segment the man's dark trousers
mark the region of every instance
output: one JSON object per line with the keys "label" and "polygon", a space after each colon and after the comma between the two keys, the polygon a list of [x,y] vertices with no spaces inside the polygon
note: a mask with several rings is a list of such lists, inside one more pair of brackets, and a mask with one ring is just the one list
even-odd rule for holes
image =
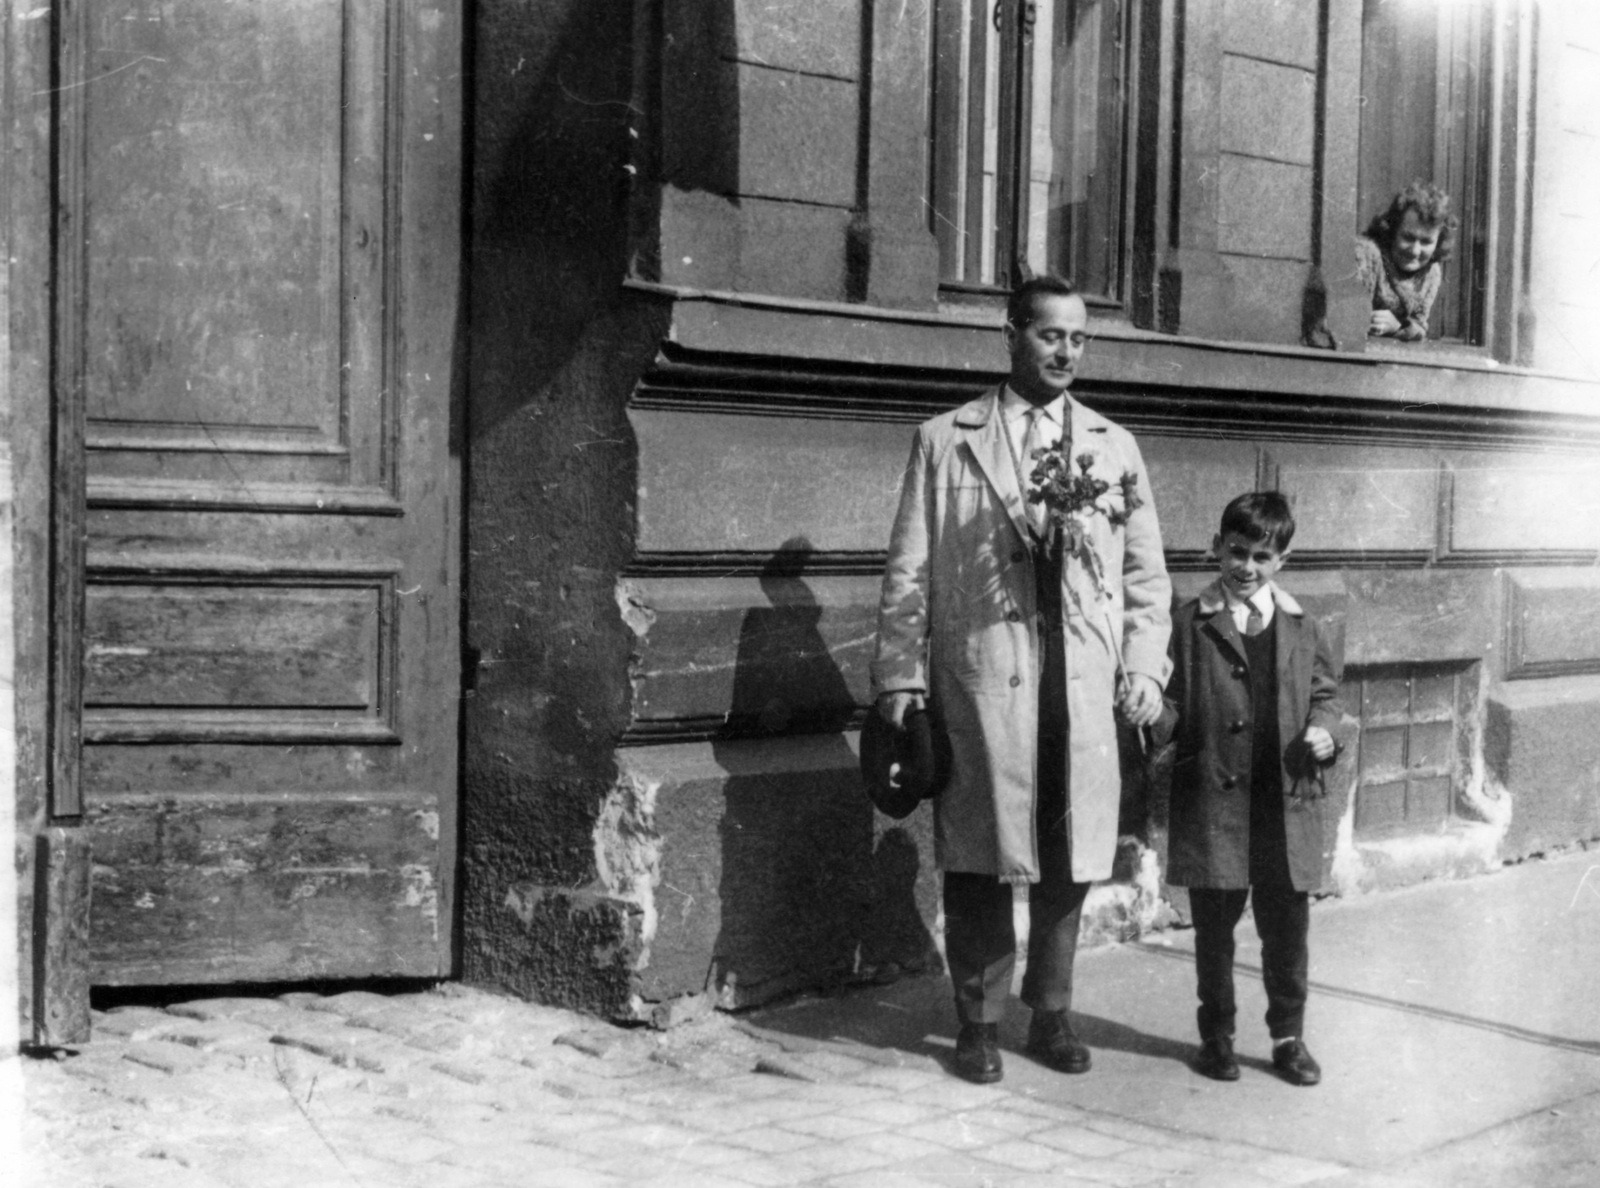
{"label": "man's dark trousers", "polygon": [[[1061,611],[1061,557],[1059,549],[1035,548],[1041,649],[1035,818],[1040,880],[1029,888],[1029,954],[1020,997],[1033,1010],[1064,1011],[1071,1007],[1073,969],[1083,903],[1091,884],[1072,882],[1070,864],[1070,801],[1067,770],[1069,748],[1064,621]],[[943,885],[946,955],[954,988],[958,1020],[962,1023],[999,1023],[1003,1018],[1015,967],[1015,939],[1012,886],[990,875],[946,871]]]}

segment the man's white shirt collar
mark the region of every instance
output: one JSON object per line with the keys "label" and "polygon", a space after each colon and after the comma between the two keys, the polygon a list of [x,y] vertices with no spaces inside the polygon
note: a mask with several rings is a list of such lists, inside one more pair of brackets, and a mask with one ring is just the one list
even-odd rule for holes
{"label": "man's white shirt collar", "polygon": [[[1014,391],[1008,384],[1003,384],[1001,391],[1001,408],[1008,426],[1024,418],[1028,410],[1034,406]],[[1062,393],[1043,407],[1043,411],[1048,419],[1053,423],[1057,431],[1056,437],[1064,423],[1066,397]]]}

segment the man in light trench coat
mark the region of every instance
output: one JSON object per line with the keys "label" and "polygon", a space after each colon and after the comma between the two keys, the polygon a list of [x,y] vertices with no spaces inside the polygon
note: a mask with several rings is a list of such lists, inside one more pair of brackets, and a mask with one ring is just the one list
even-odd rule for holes
{"label": "man in light trench coat", "polygon": [[[1115,713],[1136,727],[1156,721],[1167,676],[1171,593],[1148,476],[1132,435],[1067,395],[1088,336],[1087,309],[1068,281],[1040,276],[1012,294],[1003,335],[1011,360],[1009,380],[966,405],[923,423],[916,432],[889,548],[872,673],[879,714],[894,725],[924,703],[951,743],[951,776],[936,802],[936,859],[943,873],[946,952],[960,1025],[954,1068],[969,1080],[990,1084],[1003,1075],[997,1036],[1014,972],[1013,886],[1030,884],[1028,953],[1021,998],[1032,1010],[1027,1051],[1060,1072],[1087,1072],[1091,1057],[1070,1024],[1072,972],[1083,902],[1092,882],[1110,877],[1117,838],[1120,785]],[[1035,465],[1029,454],[1066,436],[1068,459],[1091,456],[1091,473],[1109,483],[1114,501],[1122,475],[1133,474],[1141,504],[1122,525],[1101,514],[1085,516],[1086,532],[1106,576],[1098,583],[1027,494]]]}

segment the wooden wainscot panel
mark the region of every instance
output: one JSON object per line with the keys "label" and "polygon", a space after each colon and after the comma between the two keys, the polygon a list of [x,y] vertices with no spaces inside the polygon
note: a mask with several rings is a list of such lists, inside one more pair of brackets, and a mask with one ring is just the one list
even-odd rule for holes
{"label": "wooden wainscot panel", "polygon": [[364,975],[376,967],[391,975],[437,976],[438,907],[436,882],[438,816],[436,807],[402,799],[321,799],[280,795],[256,799],[175,798],[153,803],[114,799],[91,806],[86,817],[94,838],[95,869],[91,927],[96,984],[251,982]]}
{"label": "wooden wainscot panel", "polygon": [[1336,445],[1284,444],[1272,448],[1279,468],[1279,487],[1291,497],[1297,524],[1294,551],[1304,559],[1312,556],[1321,564],[1420,563],[1428,558],[1436,542],[1439,477],[1439,463],[1425,451]]}
{"label": "wooden wainscot panel", "polygon": [[773,734],[842,727],[869,698],[869,665],[875,639],[879,578],[774,573],[757,578],[652,578],[635,581],[633,597],[653,614],[650,627],[639,641],[634,677],[636,726],[649,735]]}
{"label": "wooden wainscot panel", "polygon": [[1600,462],[1592,456],[1565,454],[1535,455],[1505,453],[1477,455],[1457,460],[1450,465],[1446,553],[1450,558],[1465,560],[1477,556],[1490,561],[1590,559],[1600,547]]}
{"label": "wooden wainscot panel", "polygon": [[897,504],[899,483],[910,449],[913,428],[903,423],[634,409],[630,414],[639,446],[638,547],[641,552],[722,551],[770,551],[803,537],[808,550],[885,550]]}
{"label": "wooden wainscot panel", "polygon": [[369,578],[358,583],[279,581],[222,582],[171,577],[157,582],[91,581],[86,596],[84,731],[86,741],[282,741],[290,737],[375,741],[394,737],[389,717],[393,580]]}
{"label": "wooden wainscot panel", "polygon": [[1588,571],[1520,571],[1507,574],[1506,623],[1506,678],[1512,679],[1600,673],[1600,583],[1600,576]]}

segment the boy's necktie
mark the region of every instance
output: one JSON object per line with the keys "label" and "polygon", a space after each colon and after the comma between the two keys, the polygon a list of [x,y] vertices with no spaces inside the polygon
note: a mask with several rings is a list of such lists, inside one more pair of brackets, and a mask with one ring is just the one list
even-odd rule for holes
{"label": "boy's necktie", "polygon": [[1253,601],[1246,604],[1248,609],[1245,627],[1245,635],[1251,637],[1259,635],[1264,629],[1265,625],[1263,616],[1259,607]]}

